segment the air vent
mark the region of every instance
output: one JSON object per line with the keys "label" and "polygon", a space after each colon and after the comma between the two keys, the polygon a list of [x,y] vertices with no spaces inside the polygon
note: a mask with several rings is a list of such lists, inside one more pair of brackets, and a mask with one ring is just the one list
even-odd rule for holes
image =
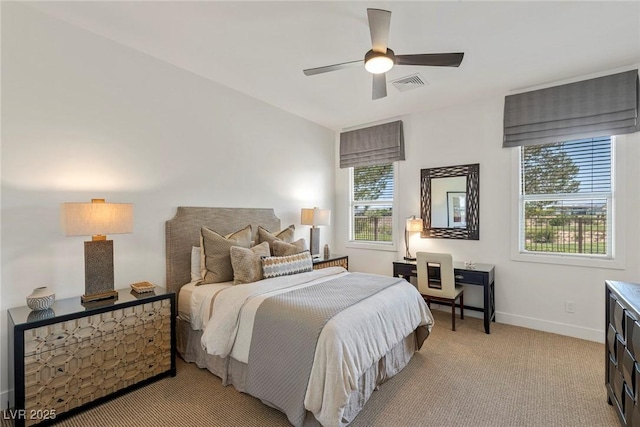
{"label": "air vent", "polygon": [[418,88],[426,85],[426,82],[423,77],[418,74],[415,74],[408,76],[395,80],[391,82],[396,88],[398,90],[402,92]]}

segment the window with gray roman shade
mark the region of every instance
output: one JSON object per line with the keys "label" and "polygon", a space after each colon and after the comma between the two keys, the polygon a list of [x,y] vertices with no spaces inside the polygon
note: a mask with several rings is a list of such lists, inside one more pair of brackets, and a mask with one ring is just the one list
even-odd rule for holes
{"label": "window with gray roman shade", "polygon": [[341,133],[340,138],[340,168],[346,168],[358,166],[368,166],[386,164],[399,160],[405,160],[403,128],[402,121],[397,121],[388,123]]}
{"label": "window with gray roman shade", "polygon": [[640,131],[640,123],[638,119],[639,101],[639,88],[638,69],[602,77],[544,89],[512,95],[505,97],[503,147],[509,147],[546,144],[589,138],[626,134]]}

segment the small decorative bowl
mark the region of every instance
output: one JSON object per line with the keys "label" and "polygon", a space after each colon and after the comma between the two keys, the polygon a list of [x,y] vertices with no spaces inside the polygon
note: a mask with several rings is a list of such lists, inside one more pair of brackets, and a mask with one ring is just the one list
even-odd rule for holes
{"label": "small decorative bowl", "polygon": [[39,287],[34,289],[32,293],[26,298],[26,302],[28,307],[33,310],[36,311],[46,310],[50,308],[55,300],[55,293],[46,287]]}

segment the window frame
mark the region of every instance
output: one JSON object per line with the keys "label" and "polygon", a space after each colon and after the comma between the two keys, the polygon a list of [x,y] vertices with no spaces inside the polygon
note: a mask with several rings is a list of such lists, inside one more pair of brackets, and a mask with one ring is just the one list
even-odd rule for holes
{"label": "window frame", "polygon": [[[348,238],[346,244],[347,249],[348,248],[397,252],[398,248],[397,244],[399,229],[397,225],[398,221],[398,208],[397,204],[398,190],[398,162],[391,162],[393,171],[393,197],[391,201],[386,201],[374,202],[374,204],[382,204],[387,205],[391,204],[392,208],[391,222],[392,224],[392,237],[391,241],[365,241],[353,240],[353,211],[355,202],[353,199],[353,189],[354,167],[348,167],[348,174]],[[356,203],[360,204],[363,202],[359,201]]]}
{"label": "window frame", "polygon": [[[610,253],[606,255],[600,255],[565,253],[552,253],[524,251],[524,243],[521,238],[521,224],[524,219],[523,198],[521,194],[521,147],[516,147],[511,150],[512,171],[511,206],[511,260],[518,261],[599,268],[624,269],[625,265],[624,249],[625,245],[624,227],[623,204],[625,199],[624,162],[618,162],[617,159],[625,159],[624,136],[611,136],[611,169],[612,167],[610,203],[608,207],[608,226],[610,231],[607,236],[610,246]],[[579,194],[566,195],[572,198],[582,198]],[[532,196],[526,200],[531,200],[536,197]]]}

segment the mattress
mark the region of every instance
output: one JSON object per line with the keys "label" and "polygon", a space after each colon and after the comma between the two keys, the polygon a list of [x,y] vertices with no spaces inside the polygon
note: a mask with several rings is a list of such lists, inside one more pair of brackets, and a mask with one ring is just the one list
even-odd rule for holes
{"label": "mattress", "polygon": [[178,300],[178,317],[183,320],[190,323],[193,330],[202,330],[208,322],[211,316],[215,299],[219,292],[234,285],[233,282],[227,282],[203,285],[198,285],[199,282],[190,282],[180,288]]}

